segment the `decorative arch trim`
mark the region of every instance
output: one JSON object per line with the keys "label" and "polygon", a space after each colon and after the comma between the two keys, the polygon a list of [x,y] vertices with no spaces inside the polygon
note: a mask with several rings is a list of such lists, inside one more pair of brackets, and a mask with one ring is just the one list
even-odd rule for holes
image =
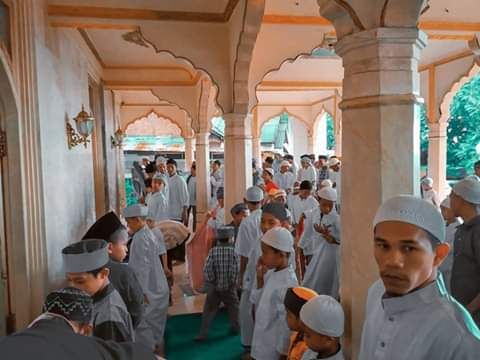
{"label": "decorative arch trim", "polygon": [[480,73],[480,66],[475,62],[472,67],[468,73],[460,78],[457,82],[454,83],[443,99],[440,108],[441,115],[438,123],[444,123],[448,124],[450,116],[450,107],[457,92],[469,81],[474,77]]}
{"label": "decorative arch trim", "polygon": [[270,116],[264,120],[258,121],[258,133],[261,134],[261,130],[264,125],[269,121],[274,118],[281,116],[281,114],[286,113],[290,116],[302,122],[306,126],[307,130],[308,131],[309,131],[312,124],[306,120],[301,116],[298,115],[291,111],[289,111],[287,107],[283,107],[283,109],[275,114]]}
{"label": "decorative arch trim", "polygon": [[176,126],[180,131],[182,137],[186,137],[186,132],[178,122],[174,120],[170,117],[163,115],[159,112],[154,109],[152,109],[140,116],[135,118],[132,120],[126,123],[125,127],[122,131],[126,132],[129,126],[146,118],[152,114],[154,114],[159,118],[167,120]]}

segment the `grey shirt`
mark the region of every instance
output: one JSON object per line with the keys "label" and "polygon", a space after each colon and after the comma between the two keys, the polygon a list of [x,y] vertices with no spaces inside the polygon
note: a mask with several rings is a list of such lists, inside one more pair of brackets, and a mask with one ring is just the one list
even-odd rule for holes
{"label": "grey shirt", "polygon": [[460,305],[447,293],[443,283],[440,278],[425,287],[403,296],[397,297],[389,297],[385,295],[385,289],[383,284],[380,280],[373,284],[368,293],[366,316],[363,329],[359,360],[475,360],[479,358],[480,350],[479,331],[466,310]]}
{"label": "grey shirt", "polygon": [[[480,294],[480,215],[479,215],[458,227],[455,236],[454,257],[451,278],[451,288],[452,294],[459,302],[465,306],[469,304],[476,296]],[[472,314],[477,324],[480,324],[480,313]]]}

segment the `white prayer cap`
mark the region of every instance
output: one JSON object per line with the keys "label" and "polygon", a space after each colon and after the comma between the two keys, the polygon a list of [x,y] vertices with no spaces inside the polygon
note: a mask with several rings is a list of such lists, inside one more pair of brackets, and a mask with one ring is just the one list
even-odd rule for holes
{"label": "white prayer cap", "polygon": [[286,229],[282,227],[277,227],[271,229],[264,234],[261,240],[264,243],[276,249],[284,252],[289,253],[293,251],[294,240],[290,232]]}
{"label": "white prayer cap", "polygon": [[480,181],[478,177],[476,178],[472,177],[468,177],[458,182],[453,188],[454,193],[468,202],[476,205],[480,205]]}
{"label": "white prayer cap", "polygon": [[161,174],[157,172],[154,176],[153,175],[152,181],[162,181],[165,185],[166,181],[165,183],[165,177]]}
{"label": "white prayer cap", "polygon": [[333,187],[333,183],[330,179],[326,179],[324,180],[319,184],[323,187]]}
{"label": "white prayer cap", "polygon": [[290,163],[286,160],[282,161],[280,165],[281,167],[286,166],[290,167]]}
{"label": "white prayer cap", "polygon": [[147,217],[148,213],[148,209],[146,206],[139,204],[135,204],[125,208],[123,211],[123,215],[125,218],[142,217]]}
{"label": "white prayer cap", "polygon": [[305,155],[301,157],[301,161],[304,161],[310,164],[311,164],[312,160],[308,155]]}
{"label": "white prayer cap", "polygon": [[423,184],[427,186],[432,187],[434,182],[432,178],[428,177],[426,177],[420,182]]}
{"label": "white prayer cap", "polygon": [[245,195],[245,199],[249,202],[259,202],[263,200],[264,199],[264,195],[263,190],[256,186],[251,186],[253,187],[248,188]]}
{"label": "white prayer cap", "polygon": [[373,225],[375,227],[380,223],[388,221],[396,221],[414,225],[430,233],[441,242],[445,242],[445,223],[440,213],[435,206],[428,202],[416,197],[409,195],[399,195],[384,202],[377,211]]}
{"label": "white prayer cap", "polygon": [[275,173],[273,168],[265,168],[264,171],[265,171],[271,175],[273,178],[274,174]]}
{"label": "white prayer cap", "polygon": [[330,158],[328,162],[328,166],[331,167],[336,165],[340,165],[341,163],[341,161],[337,158]]}
{"label": "white prayer cap", "polygon": [[441,203],[440,206],[445,208],[450,209],[451,207],[451,202],[450,197],[445,198]]}
{"label": "white prayer cap", "polygon": [[305,305],[303,305],[300,311],[300,319],[307,327],[319,334],[334,337],[342,337],[344,330],[344,312],[342,306],[332,297],[325,295],[319,295],[309,300]]}
{"label": "white prayer cap", "polygon": [[156,163],[157,165],[161,164],[165,164],[167,160],[167,159],[161,156],[159,156],[158,158],[157,156]]}
{"label": "white prayer cap", "polygon": [[331,187],[324,187],[317,192],[317,195],[319,198],[335,202],[337,201],[337,194],[336,190]]}

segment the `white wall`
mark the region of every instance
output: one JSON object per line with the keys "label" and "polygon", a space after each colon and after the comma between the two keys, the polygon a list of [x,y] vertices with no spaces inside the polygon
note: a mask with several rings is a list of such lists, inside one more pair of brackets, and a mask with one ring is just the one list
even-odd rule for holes
{"label": "white wall", "polygon": [[314,151],[315,155],[327,155],[327,127],[326,114],[325,112],[315,124],[316,128],[314,132],[315,136],[314,143]]}
{"label": "white wall", "polygon": [[68,150],[65,126],[66,117],[73,124],[72,118],[80,111],[82,103],[88,106],[88,64],[86,56],[70,37],[75,30],[47,30],[48,38],[46,42],[37,41],[38,83],[42,169],[44,192],[44,209],[48,264],[49,287],[56,287],[64,280],[64,274],[61,249],[68,244],[79,240],[88,227],[95,219],[95,209],[93,177],[92,147],[90,143],[87,148],[80,146]]}
{"label": "white wall", "polygon": [[308,149],[307,130],[306,126],[300,121],[289,116],[289,120],[292,122],[291,127],[292,131],[293,147],[293,154],[298,162],[298,158],[302,155],[308,153]]}

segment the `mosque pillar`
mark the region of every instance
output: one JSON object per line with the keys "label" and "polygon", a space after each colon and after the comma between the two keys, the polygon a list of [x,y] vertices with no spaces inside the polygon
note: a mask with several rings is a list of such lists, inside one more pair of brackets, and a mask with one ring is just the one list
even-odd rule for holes
{"label": "mosque pillar", "polygon": [[196,188],[197,220],[197,225],[203,221],[206,214],[209,210],[210,196],[211,191],[210,182],[210,159],[209,140],[210,132],[202,132],[196,134],[196,159],[195,157],[196,165]]}
{"label": "mosque pillar", "polygon": [[429,123],[429,136],[428,159],[428,176],[434,180],[434,189],[438,194],[441,201],[449,194],[450,187],[447,182],[447,131],[448,123],[443,122]]}
{"label": "mosque pillar", "polygon": [[191,166],[195,158],[194,151],[195,153],[195,137],[187,137],[184,139],[185,143],[185,169],[186,171],[190,171]]}
{"label": "mosque pillar", "polygon": [[255,159],[256,161],[257,167],[261,167],[262,163],[261,144],[261,138],[259,137],[253,137],[252,140],[252,159]]}
{"label": "mosque pillar", "polygon": [[335,155],[339,157],[342,157],[342,112],[338,107],[338,98],[336,94],[335,97],[335,106],[334,121],[335,143]]}
{"label": "mosque pillar", "polygon": [[231,113],[224,115],[225,123],[225,144],[224,167],[225,195],[225,221],[230,223],[230,214],[229,209],[235,204],[243,201],[245,190],[252,185],[252,146],[251,127],[252,115],[237,114]]}
{"label": "mosque pillar", "polygon": [[342,110],[342,204],[341,219],[342,223],[341,298],[346,314],[346,350],[348,358],[356,360],[360,344],[365,305],[368,289],[378,277],[378,269],[373,257],[373,233],[372,222],[378,207],[385,200],[397,194],[419,194],[419,85],[418,63],[421,51],[426,44],[426,35],[415,27],[393,28],[376,28],[346,35],[336,44],[336,53],[342,57],[345,74],[343,82],[343,99],[339,106]]}
{"label": "mosque pillar", "polygon": [[310,128],[307,132],[307,153],[310,154],[314,154],[315,152],[315,140],[313,130],[310,130]]}

